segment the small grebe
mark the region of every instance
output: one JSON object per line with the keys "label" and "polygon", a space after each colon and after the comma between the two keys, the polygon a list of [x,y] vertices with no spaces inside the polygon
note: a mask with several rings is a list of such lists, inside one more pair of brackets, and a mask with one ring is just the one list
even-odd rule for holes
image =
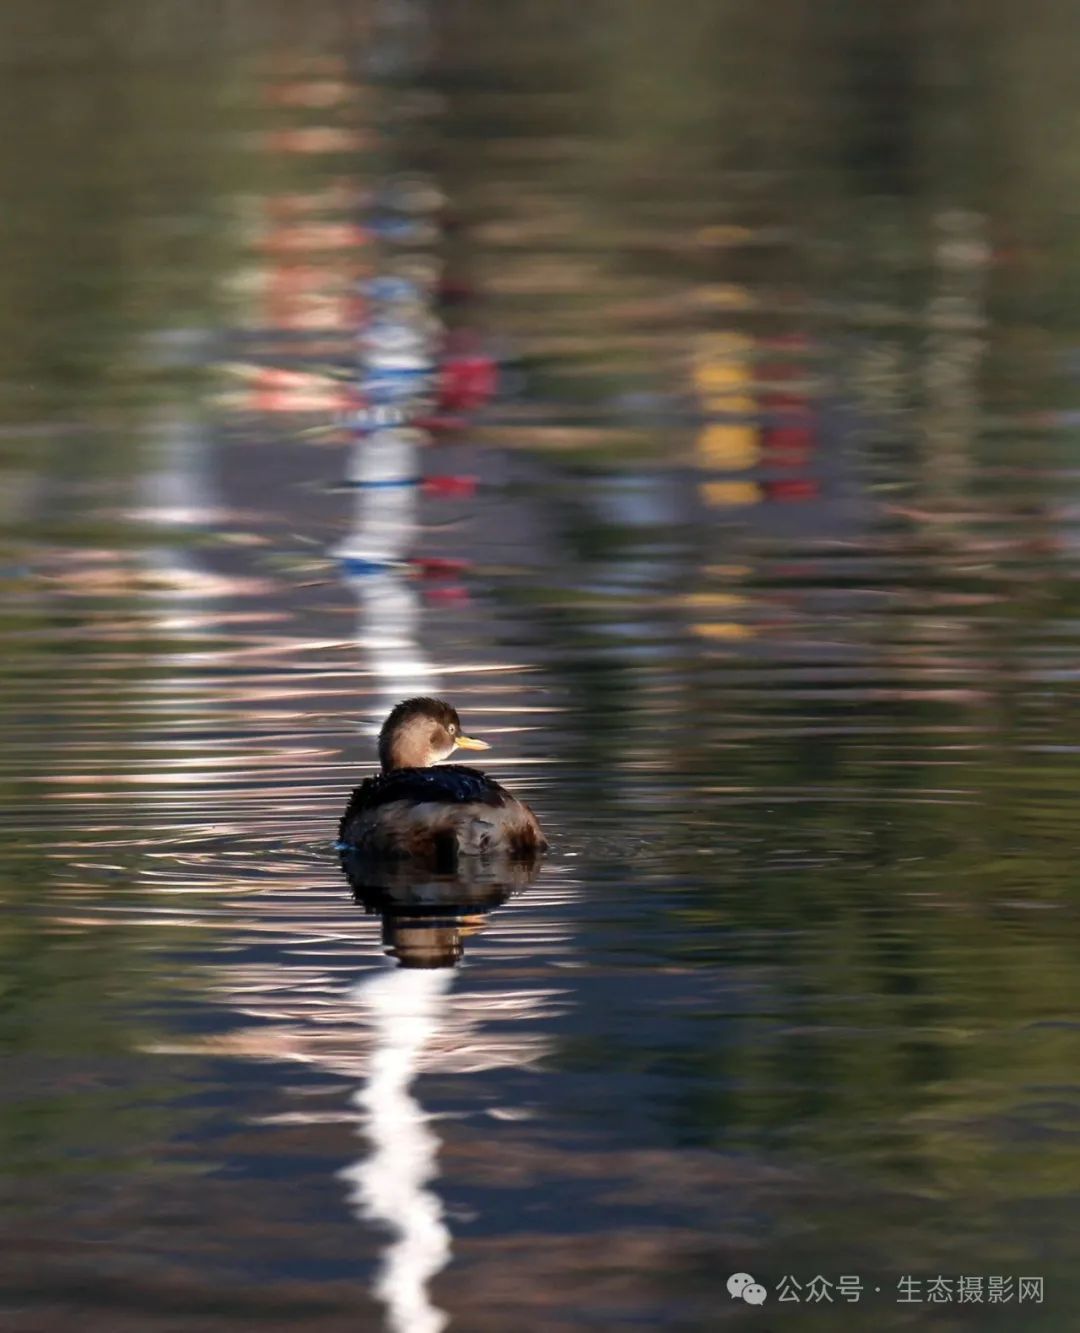
{"label": "small grebe", "polygon": [[524,855],[546,849],[547,843],[530,808],[477,769],[456,765],[434,766],[458,749],[488,750],[487,743],[464,735],[457,712],[448,703],[428,698],[413,698],[398,704],[387,717],[379,736],[378,749],[382,772],[355,787],[339,825],[339,841],[375,856],[433,858],[442,864],[452,864],[459,854],[474,855],[496,852]]}

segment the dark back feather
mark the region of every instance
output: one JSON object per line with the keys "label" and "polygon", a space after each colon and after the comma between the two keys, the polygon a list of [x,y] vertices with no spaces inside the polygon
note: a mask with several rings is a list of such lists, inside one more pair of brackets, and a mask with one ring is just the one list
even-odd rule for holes
{"label": "dark back feather", "polygon": [[512,799],[505,789],[478,769],[460,765],[440,765],[435,767],[398,769],[369,778],[354,789],[339,826],[339,841],[347,841],[346,832],[349,824],[360,815],[392,802],[405,800],[415,804],[426,802],[453,804],[469,803],[500,807]]}

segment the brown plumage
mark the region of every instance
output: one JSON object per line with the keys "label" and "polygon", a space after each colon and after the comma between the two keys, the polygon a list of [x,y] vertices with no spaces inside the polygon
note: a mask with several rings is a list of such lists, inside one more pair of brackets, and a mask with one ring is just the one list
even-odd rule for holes
{"label": "brown plumage", "polygon": [[415,858],[450,867],[459,855],[481,855],[492,852],[523,855],[544,850],[548,845],[530,808],[482,772],[465,766],[437,764],[458,749],[487,749],[487,744],[464,735],[457,712],[445,702],[424,698],[406,700],[391,711],[378,737],[382,772],[355,787],[339,826],[339,841],[374,856]]}

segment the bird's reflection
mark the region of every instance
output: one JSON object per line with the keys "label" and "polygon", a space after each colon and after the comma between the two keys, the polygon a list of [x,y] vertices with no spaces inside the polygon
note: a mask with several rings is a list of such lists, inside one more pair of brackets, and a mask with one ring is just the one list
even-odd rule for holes
{"label": "bird's reflection", "polygon": [[453,968],[463,956],[465,939],[485,926],[487,914],[535,879],[541,860],[539,855],[528,857],[497,855],[460,858],[453,872],[442,870],[436,862],[380,860],[351,849],[342,854],[342,866],[358,904],[381,916],[387,953],[405,970]]}
{"label": "bird's reflection", "polygon": [[463,857],[453,874],[413,861],[386,862],[352,850],[342,853],[342,866],[358,904],[382,917],[384,942],[398,966],[357,983],[350,998],[367,1013],[373,1041],[367,1078],[352,1100],[362,1113],[371,1154],[343,1170],[351,1205],[361,1219],[385,1223],[393,1237],[382,1258],[374,1292],[386,1307],[388,1328],[394,1333],[439,1333],[448,1319],[429,1299],[428,1284],[450,1259],[451,1239],[438,1196],[428,1186],[436,1175],[439,1139],[411,1089],[425,1053],[439,1033],[455,967],[462,956],[464,938],[482,928],[489,913],[534,879],[541,858]]}

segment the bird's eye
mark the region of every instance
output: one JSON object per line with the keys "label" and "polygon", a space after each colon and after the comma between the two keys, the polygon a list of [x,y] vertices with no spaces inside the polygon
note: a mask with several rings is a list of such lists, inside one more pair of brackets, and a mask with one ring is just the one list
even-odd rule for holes
{"label": "bird's eye", "polygon": [[457,731],[456,724],[450,724],[449,728],[449,732],[451,735],[455,735]]}

